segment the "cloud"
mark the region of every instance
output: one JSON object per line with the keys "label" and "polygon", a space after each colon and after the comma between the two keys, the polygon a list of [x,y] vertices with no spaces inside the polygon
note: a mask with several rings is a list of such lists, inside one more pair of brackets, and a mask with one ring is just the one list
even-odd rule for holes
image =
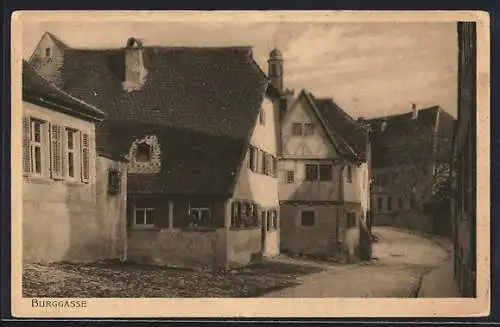
{"label": "cloud", "polygon": [[407,110],[408,102],[440,104],[452,113],[456,113],[457,54],[456,25],[452,23],[363,23],[286,22],[276,23],[271,22],[253,23],[246,22],[230,23],[226,22],[196,23],[109,23],[87,24],[79,22],[44,22],[40,23],[28,23],[23,26],[23,55],[28,58],[44,31],[50,31],[72,47],[86,48],[121,47],[130,35],[143,39],[145,45],[177,46],[181,45],[206,46],[253,45],[254,57],[263,70],[267,72],[267,58],[270,51],[276,44],[283,53],[285,61],[285,87],[306,88],[323,97],[333,97],[351,114],[376,115],[390,111]]}

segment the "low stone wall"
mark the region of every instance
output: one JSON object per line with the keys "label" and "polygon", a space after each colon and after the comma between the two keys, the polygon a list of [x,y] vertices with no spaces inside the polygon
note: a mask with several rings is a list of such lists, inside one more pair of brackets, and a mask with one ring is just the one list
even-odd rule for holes
{"label": "low stone wall", "polygon": [[403,212],[390,214],[382,213],[376,213],[373,222],[373,226],[388,226],[398,228],[424,232],[427,233],[433,233],[434,229],[434,222],[432,216],[426,214],[418,211],[407,211]]}
{"label": "low stone wall", "polygon": [[129,229],[128,236],[128,260],[133,262],[145,264],[163,265],[181,267],[223,266],[226,260],[225,243],[225,229],[209,230],[164,229],[154,228],[147,229]]}
{"label": "low stone wall", "polygon": [[227,235],[227,258],[229,267],[233,267],[242,266],[250,263],[255,255],[259,255],[261,251],[261,230],[259,226],[258,228],[230,230]]}

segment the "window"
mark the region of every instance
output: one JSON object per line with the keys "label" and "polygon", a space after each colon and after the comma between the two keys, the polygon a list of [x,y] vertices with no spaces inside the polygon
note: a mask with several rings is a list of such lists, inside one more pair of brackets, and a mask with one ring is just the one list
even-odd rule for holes
{"label": "window", "polygon": [[398,201],[398,205],[399,209],[403,209],[403,205],[404,205],[403,201],[403,197],[401,196],[399,196]]}
{"label": "window", "polygon": [[313,211],[302,211],[301,221],[301,225],[304,226],[314,226],[315,222],[315,212]]}
{"label": "window", "polygon": [[76,131],[72,129],[67,128],[65,131],[66,135],[66,171],[67,177],[71,178],[75,178],[75,141]]}
{"label": "window", "polygon": [[304,126],[304,134],[307,135],[313,135],[314,133],[314,124],[310,123],[305,123]]}
{"label": "window", "polygon": [[50,57],[51,55],[51,49],[49,48],[45,48],[45,57]]}
{"label": "window", "polygon": [[306,180],[309,181],[331,181],[332,179],[332,165],[330,164],[306,164],[305,166],[305,170]]}
{"label": "window", "polygon": [[354,212],[349,212],[347,215],[347,228],[352,228],[356,226],[356,213]]}
{"label": "window", "polygon": [[259,114],[259,123],[262,125],[264,125],[266,120],[265,114],[265,110],[264,109],[260,109]]}
{"label": "window", "polygon": [[188,214],[189,218],[188,225],[190,227],[207,227],[211,226],[211,209],[209,205],[205,204],[193,204],[195,205],[190,205]]}
{"label": "window", "polygon": [[135,210],[134,221],[135,225],[149,226],[154,225],[154,208],[135,208]]}
{"label": "window", "polygon": [[31,147],[31,172],[41,175],[42,173],[42,162],[43,152],[42,138],[43,128],[44,122],[39,120],[33,119],[31,121],[31,135],[30,139]]}
{"label": "window", "polygon": [[330,164],[320,164],[319,167],[319,177],[321,181],[331,181],[332,179],[332,165]]}
{"label": "window", "polygon": [[292,123],[292,135],[302,135],[302,124],[300,123]]}
{"label": "window", "polygon": [[377,211],[380,212],[382,211],[383,204],[382,199],[383,198],[379,197],[377,199]]}
{"label": "window", "polygon": [[306,181],[316,181],[318,178],[318,165],[316,164],[307,164],[306,163],[305,168]]}
{"label": "window", "polygon": [[137,144],[136,153],[136,161],[141,162],[146,162],[150,161],[151,157],[151,146],[144,142]]}
{"label": "window", "polygon": [[286,183],[294,183],[294,171],[292,170],[287,170],[286,173]]}
{"label": "window", "polygon": [[121,188],[121,175],[120,171],[114,169],[110,169],[108,172],[108,193],[113,195],[119,193]]}
{"label": "window", "polygon": [[388,197],[387,198],[387,209],[388,211],[392,211],[392,197],[390,196]]}
{"label": "window", "polygon": [[258,213],[258,207],[256,204],[249,201],[238,200],[234,200],[232,204],[231,213],[231,227],[236,228],[254,228],[259,226]]}
{"label": "window", "polygon": [[265,174],[266,170],[266,161],[267,157],[265,152],[261,150],[259,150],[260,154],[259,153],[260,162],[259,173]]}
{"label": "window", "polygon": [[89,135],[85,133],[82,133],[81,136],[82,159],[82,172],[81,176],[83,182],[88,182],[90,177],[90,144]]}
{"label": "window", "polygon": [[254,147],[251,145],[250,144],[248,151],[248,168],[253,171],[255,170],[255,154]]}
{"label": "window", "polygon": [[346,171],[347,177],[347,181],[348,183],[352,183],[352,166],[348,165]]}

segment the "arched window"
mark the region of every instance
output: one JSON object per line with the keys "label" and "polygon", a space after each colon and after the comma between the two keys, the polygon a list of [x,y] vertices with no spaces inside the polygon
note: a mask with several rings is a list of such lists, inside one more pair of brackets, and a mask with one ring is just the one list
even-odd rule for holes
{"label": "arched window", "polygon": [[141,162],[146,162],[151,160],[151,146],[148,144],[144,142],[140,142],[142,143],[137,144],[136,155],[136,161]]}

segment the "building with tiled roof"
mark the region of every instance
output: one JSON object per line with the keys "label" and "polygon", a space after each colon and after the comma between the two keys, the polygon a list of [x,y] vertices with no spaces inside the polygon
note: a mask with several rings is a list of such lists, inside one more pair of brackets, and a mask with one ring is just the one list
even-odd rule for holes
{"label": "building with tiled roof", "polygon": [[397,224],[401,227],[430,231],[434,231],[434,224],[429,216],[416,215],[412,223],[409,212],[422,212],[424,204],[433,200],[433,195],[437,187],[445,184],[449,177],[449,165],[451,152],[451,141],[453,133],[454,118],[439,106],[432,106],[418,109],[414,103],[412,109],[405,113],[366,120],[372,130],[372,200],[374,215],[374,224],[391,225]]}
{"label": "building with tiled roof", "polygon": [[245,264],[255,257],[277,254],[279,249],[278,226],[278,186],[275,174],[277,151],[277,121],[280,90],[271,83],[253,59],[251,47],[179,47],[149,46],[134,38],[129,38],[122,48],[108,49],[77,49],[54,42],[51,34],[45,34],[30,60],[31,65],[63,91],[105,111],[108,119],[97,125],[97,148],[112,149],[128,157],[128,258],[135,261],[177,265],[222,265]]}
{"label": "building with tiled roof", "polygon": [[95,143],[95,124],[102,122],[106,115],[102,110],[71,95],[50,83],[38,74],[28,63],[23,61],[22,70],[22,84],[23,190],[23,260],[27,262],[46,262],[61,261],[84,262],[108,259],[121,259],[125,256],[126,240],[125,226],[126,218],[125,202],[126,198],[126,164],[124,158],[116,155],[113,151],[97,150]]}
{"label": "building with tiled roof", "polygon": [[356,255],[355,249],[359,239],[359,230],[365,226],[369,208],[369,165],[370,157],[369,130],[363,125],[354,120],[330,98],[317,98],[310,91],[302,90],[282,115],[281,124],[282,141],[279,165],[282,244],[283,249],[293,252],[312,255],[335,256]]}

